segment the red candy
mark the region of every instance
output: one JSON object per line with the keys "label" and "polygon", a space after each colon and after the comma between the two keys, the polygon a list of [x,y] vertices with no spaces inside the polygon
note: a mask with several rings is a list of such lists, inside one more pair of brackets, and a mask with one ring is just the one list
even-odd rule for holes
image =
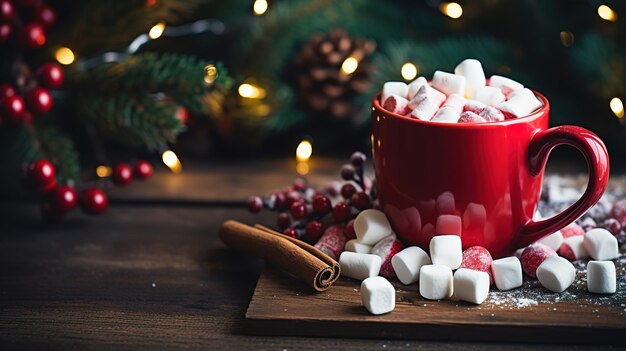
{"label": "red candy", "polygon": [[487,249],[483,247],[479,246],[472,246],[465,250],[462,255],[462,260],[461,264],[459,268],[466,268],[479,271],[485,272],[489,274],[490,280],[490,284],[493,284],[494,282],[491,270],[492,261],[493,261],[492,257]]}
{"label": "red candy", "polygon": [[610,217],[615,219],[619,221],[622,227],[626,227],[626,199],[621,200],[614,203],[614,204],[610,214]]}
{"label": "red candy", "polygon": [[344,248],[345,244],[347,240],[344,234],[344,225],[340,224],[335,224],[327,228],[322,235],[319,240],[314,246],[315,247],[329,256],[334,259],[337,260]]}
{"label": "red candy", "polygon": [[397,276],[391,263],[392,257],[402,250],[404,246],[394,235],[390,235],[377,243],[372,249],[371,253],[377,255],[382,258],[382,263],[379,275],[390,278]]}
{"label": "red candy", "polygon": [[527,275],[531,277],[536,278],[536,271],[538,267],[543,261],[549,257],[558,255],[553,249],[552,249],[542,244],[537,243],[527,247],[522,253],[521,256],[521,262],[523,270]]}
{"label": "red candy", "polygon": [[584,230],[577,224],[573,222],[568,225],[560,230],[561,233],[563,237],[563,239],[565,239],[569,237],[580,235],[584,235]]}

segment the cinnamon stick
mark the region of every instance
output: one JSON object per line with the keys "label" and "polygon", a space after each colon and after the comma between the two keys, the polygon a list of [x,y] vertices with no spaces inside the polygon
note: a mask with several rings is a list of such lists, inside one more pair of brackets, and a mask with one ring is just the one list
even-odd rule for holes
{"label": "cinnamon stick", "polygon": [[265,260],[277,267],[293,275],[319,292],[327,290],[338,278],[340,274],[340,268],[337,262],[319,250],[308,244],[259,225],[252,227],[236,221],[230,220],[223,223],[219,233],[221,240],[229,247],[243,251]]}

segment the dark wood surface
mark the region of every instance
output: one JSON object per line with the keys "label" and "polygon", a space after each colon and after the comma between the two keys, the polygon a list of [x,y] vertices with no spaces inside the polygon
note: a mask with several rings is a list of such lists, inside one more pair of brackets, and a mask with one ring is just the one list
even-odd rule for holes
{"label": "dark wood surface", "polygon": [[[40,348],[66,350],[81,349],[145,349],[284,350],[309,349],[382,350],[417,349],[421,350],[562,349],[590,349],[586,346],[494,343],[464,343],[425,341],[412,337],[405,340],[317,337],[250,336],[245,314],[263,265],[259,261],[226,249],[217,237],[217,230],[224,220],[233,218],[250,223],[273,224],[274,215],[254,216],[238,206],[251,193],[261,193],[283,185],[293,176],[290,163],[276,162],[279,166],[272,168],[255,164],[253,169],[239,165],[213,169],[203,177],[203,169],[190,172],[197,183],[192,182],[186,173],[175,177],[164,172],[145,183],[111,192],[114,203],[105,215],[94,217],[73,213],[61,224],[51,225],[41,222],[36,205],[0,200],[0,346],[3,350]],[[254,175],[258,168],[267,173],[261,183]],[[331,171],[313,176],[324,180]],[[188,201],[177,199],[181,193],[187,194]],[[241,174],[247,169],[247,177]]]}

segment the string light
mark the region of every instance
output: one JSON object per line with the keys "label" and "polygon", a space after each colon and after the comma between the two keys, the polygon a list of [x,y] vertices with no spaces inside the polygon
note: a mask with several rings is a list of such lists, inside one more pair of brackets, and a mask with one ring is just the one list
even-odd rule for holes
{"label": "string light", "polygon": [[312,145],[310,141],[306,140],[302,140],[299,144],[296,149],[296,158],[298,162],[307,162],[310,158],[312,154]]}
{"label": "string light", "polygon": [[266,94],[265,90],[264,89],[249,83],[243,83],[238,87],[238,91],[239,95],[245,98],[258,99],[264,98]]}
{"label": "string light", "polygon": [[617,97],[615,97],[611,99],[610,103],[610,107],[614,114],[619,118],[623,118],[624,116],[624,107],[623,103],[621,99]]}
{"label": "string light", "polygon": [[153,26],[150,30],[148,34],[149,38],[154,40],[157,39],[162,36],[163,33],[165,29],[165,22],[161,21]]}
{"label": "string light", "polygon": [[207,84],[211,84],[216,80],[218,76],[218,72],[217,68],[214,64],[210,64],[206,66],[205,66],[204,70],[205,72],[204,80]]}
{"label": "string light", "polygon": [[401,68],[401,74],[403,78],[403,79],[408,80],[406,81],[412,80],[416,77],[418,73],[418,69],[414,64],[410,62],[405,62]]}
{"label": "string light", "polygon": [[607,21],[614,22],[618,21],[617,20],[617,13],[607,5],[600,5],[597,10],[599,17]]}
{"label": "string light", "polygon": [[357,59],[355,57],[349,56],[343,62],[341,68],[341,72],[344,74],[348,75],[353,73],[358,69],[359,63]]}
{"label": "string light", "polygon": [[306,175],[309,173],[310,169],[310,167],[308,163],[306,162],[298,162],[296,166],[296,172],[300,175]]}
{"label": "string light", "polygon": [[171,150],[167,150],[162,153],[162,158],[163,162],[172,172],[177,174],[182,172],[182,165],[179,159],[175,153]]}
{"label": "string light", "polygon": [[110,176],[112,172],[111,167],[103,165],[99,165],[96,169],[96,175],[101,178],[109,177]]}
{"label": "string light", "polygon": [[460,18],[463,14],[463,10],[460,4],[453,2],[447,3],[443,2],[440,6],[440,11],[445,15],[451,18],[456,19]]}
{"label": "string light", "polygon": [[564,47],[569,47],[573,45],[574,41],[574,35],[572,32],[566,31],[561,31],[560,34],[560,39]]}
{"label": "string light", "polygon": [[64,65],[69,65],[73,63],[75,59],[75,56],[72,50],[66,47],[60,47],[55,53],[55,57],[58,62]]}
{"label": "string light", "polygon": [[268,4],[266,0],[255,0],[253,7],[253,10],[256,15],[262,15],[266,12],[268,8]]}

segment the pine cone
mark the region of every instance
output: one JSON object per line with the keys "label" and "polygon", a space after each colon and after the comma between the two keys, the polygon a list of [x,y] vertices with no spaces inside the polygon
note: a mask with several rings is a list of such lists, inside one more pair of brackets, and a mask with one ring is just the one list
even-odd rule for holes
{"label": "pine cone", "polygon": [[[375,41],[358,38],[350,38],[346,32],[341,29],[335,29],[326,35],[318,34],[311,37],[294,57],[294,76],[297,95],[301,103],[316,112],[327,114],[335,119],[344,119],[352,116],[360,110],[352,104],[353,97],[368,92],[370,85],[369,80],[372,66],[367,59],[374,52],[376,45]],[[356,71],[348,73],[342,70],[343,62],[351,56],[359,62]]]}

